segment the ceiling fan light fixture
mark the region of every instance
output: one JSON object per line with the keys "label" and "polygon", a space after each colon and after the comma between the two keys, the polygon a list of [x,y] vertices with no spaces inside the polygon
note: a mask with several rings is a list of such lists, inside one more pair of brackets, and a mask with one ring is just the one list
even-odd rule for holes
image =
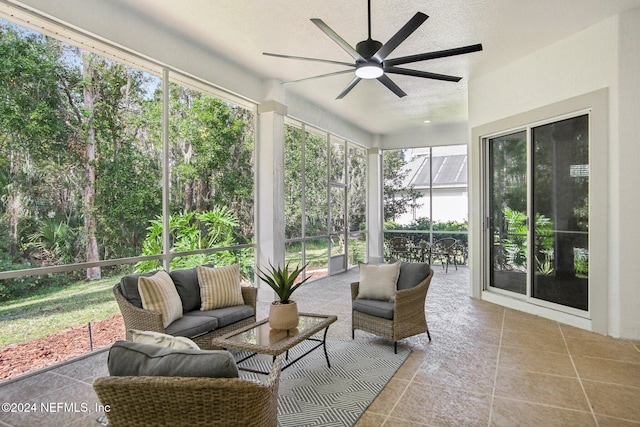
{"label": "ceiling fan light fixture", "polygon": [[356,68],[355,73],[357,77],[364,79],[375,79],[380,77],[384,74],[382,66],[379,64],[368,62],[369,63],[364,63]]}

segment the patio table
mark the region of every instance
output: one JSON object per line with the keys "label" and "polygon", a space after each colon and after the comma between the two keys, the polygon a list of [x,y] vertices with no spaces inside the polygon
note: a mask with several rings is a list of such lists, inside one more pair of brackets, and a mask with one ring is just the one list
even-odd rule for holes
{"label": "patio table", "polygon": [[[300,313],[298,327],[293,329],[285,330],[272,329],[268,323],[268,319],[261,320],[219,337],[213,339],[212,343],[214,347],[218,347],[250,352],[250,354],[237,360],[238,368],[246,371],[265,374],[265,372],[246,367],[242,367],[241,363],[258,354],[272,355],[274,358],[278,355],[286,352],[287,363],[283,366],[282,370],[287,368],[319,347],[323,347],[328,368],[331,367],[326,346],[326,338],[329,326],[337,320],[337,316],[308,313]],[[292,361],[288,361],[289,350],[304,341],[313,341],[317,343],[310,349]],[[324,330],[322,338],[314,337],[314,335]]]}

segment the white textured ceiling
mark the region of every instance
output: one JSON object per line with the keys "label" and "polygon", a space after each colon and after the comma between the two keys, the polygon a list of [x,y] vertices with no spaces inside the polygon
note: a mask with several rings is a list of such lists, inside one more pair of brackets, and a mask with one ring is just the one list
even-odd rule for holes
{"label": "white textured ceiling", "polygon": [[[422,126],[425,119],[429,119],[432,125],[464,122],[467,118],[467,81],[497,68],[623,11],[640,7],[639,0],[372,0],[372,37],[384,43],[419,10],[430,18],[391,54],[389,58],[483,43],[483,52],[410,64],[409,68],[459,76],[464,79],[455,83],[398,75],[389,75],[409,96],[400,99],[376,80],[362,81],[342,100],[334,99],[354,77],[348,74],[289,84],[287,89],[351,121],[372,133],[384,134],[400,132]],[[320,18],[352,46],[367,38],[367,0],[119,0],[124,4],[143,13],[156,24],[183,35],[261,76],[288,81],[341,70],[343,66],[268,57],[261,54],[268,52],[352,62],[351,57],[311,22],[309,18]]]}

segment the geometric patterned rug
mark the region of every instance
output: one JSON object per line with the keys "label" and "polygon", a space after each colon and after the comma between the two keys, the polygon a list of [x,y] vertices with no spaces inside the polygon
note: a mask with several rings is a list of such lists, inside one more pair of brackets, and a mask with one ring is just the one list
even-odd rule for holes
{"label": "geometric patterned rug", "polygon": [[[393,353],[393,344],[380,344],[364,340],[347,340],[327,339],[327,347],[331,368],[328,369],[323,349],[318,348],[282,372],[279,389],[278,414],[278,424],[282,427],[327,426],[353,426],[393,376],[412,351],[399,346],[397,355]],[[271,365],[271,356],[259,355],[242,363],[241,366],[252,367],[267,371]],[[289,354],[290,361],[306,350],[304,342],[295,347]],[[240,377],[261,380],[264,376],[240,370]]]}

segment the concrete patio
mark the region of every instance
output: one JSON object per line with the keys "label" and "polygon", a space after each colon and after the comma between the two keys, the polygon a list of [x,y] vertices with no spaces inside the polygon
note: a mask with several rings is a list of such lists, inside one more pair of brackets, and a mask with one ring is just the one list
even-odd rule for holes
{"label": "concrete patio", "polygon": [[[358,422],[357,426],[503,426],[520,425],[543,426],[640,426],[640,342],[607,337],[468,297],[469,287],[469,271],[467,267],[450,268],[447,275],[440,266],[435,266],[436,272],[426,300],[427,319],[432,338],[430,343],[425,334],[401,341],[400,345],[410,347],[414,352]],[[91,386],[93,378],[107,374],[106,363],[107,352],[103,350],[82,358],[0,384],[0,401],[28,405],[34,412],[0,413],[0,426],[96,426],[101,409]],[[331,338],[351,339],[349,282],[358,280],[357,268],[342,274],[307,284],[294,294],[301,311],[336,314],[339,320],[328,330]],[[270,296],[266,292],[260,296],[258,318],[266,317]],[[356,331],[356,340],[383,340],[367,333]]]}

